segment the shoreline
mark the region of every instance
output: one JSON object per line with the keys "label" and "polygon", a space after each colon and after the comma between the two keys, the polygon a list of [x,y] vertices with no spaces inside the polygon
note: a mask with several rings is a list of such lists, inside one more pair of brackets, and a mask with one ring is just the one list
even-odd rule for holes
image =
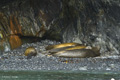
{"label": "shoreline", "polygon": [[[57,44],[61,42],[58,42],[46,40],[45,41],[33,43],[30,43],[24,44],[20,47],[16,49],[9,52],[7,52],[3,53],[3,54],[0,59],[0,70],[26,70],[24,71],[29,70],[34,71],[34,70],[38,71],[37,70],[41,71],[39,70],[57,71],[55,70],[72,71],[82,71],[80,70],[89,71],[96,71],[94,70],[101,71],[120,71],[120,61],[119,56],[107,57],[102,57],[86,58],[65,58],[45,56],[40,53],[43,51],[45,51],[45,47],[48,45]],[[38,55],[34,57],[30,58],[32,59],[27,59],[26,56],[22,56],[26,48],[30,46],[34,46],[37,51]]]}

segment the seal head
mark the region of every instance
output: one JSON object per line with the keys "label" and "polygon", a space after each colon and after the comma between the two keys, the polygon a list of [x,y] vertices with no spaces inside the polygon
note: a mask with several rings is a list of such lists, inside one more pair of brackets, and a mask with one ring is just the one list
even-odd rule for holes
{"label": "seal head", "polygon": [[37,52],[35,48],[33,47],[29,47],[25,50],[24,55],[28,57],[26,58],[29,59],[33,56],[36,56],[37,54]]}

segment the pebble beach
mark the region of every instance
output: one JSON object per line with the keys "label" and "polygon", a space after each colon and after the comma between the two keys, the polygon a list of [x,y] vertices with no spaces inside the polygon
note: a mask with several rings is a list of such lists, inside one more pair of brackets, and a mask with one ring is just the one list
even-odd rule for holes
{"label": "pebble beach", "polygon": [[[3,52],[3,53],[0,57],[0,70],[66,70],[75,71],[84,70],[88,71],[89,70],[93,70],[93,71],[95,70],[100,71],[98,70],[102,71],[100,70],[107,71],[119,71],[120,69],[120,61],[119,56],[115,56],[103,57],[99,56],[101,57],[87,58],[63,58],[59,57],[47,56],[43,54],[46,50],[45,49],[46,46],[55,44],[59,44],[61,42],[52,41],[48,40],[44,40],[44,41],[32,43],[28,43],[24,44],[20,47],[11,51],[7,52]],[[34,55],[31,59],[27,59],[27,58],[28,57],[24,56],[24,53],[26,48],[30,47],[31,46],[35,48],[37,52],[37,56],[34,57]]]}

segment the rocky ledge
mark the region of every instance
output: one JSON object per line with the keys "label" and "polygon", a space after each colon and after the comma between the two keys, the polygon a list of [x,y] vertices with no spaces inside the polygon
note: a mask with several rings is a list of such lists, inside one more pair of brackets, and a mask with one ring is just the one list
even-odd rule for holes
{"label": "rocky ledge", "polygon": [[[107,71],[105,70],[110,71],[108,70],[113,71],[119,71],[120,69],[120,61],[119,56],[111,55],[113,56],[106,56],[101,55],[100,57],[88,58],[62,58],[58,57],[46,56],[42,54],[41,53],[45,51],[45,47],[48,45],[57,44],[61,43],[59,42],[47,40],[44,40],[44,41],[32,43],[28,43],[24,44],[20,47],[14,50],[9,52],[5,52],[1,55],[0,60],[0,70],[73,70],[71,71],[78,70],[76,71],[81,70],[95,70],[102,71],[100,70]],[[34,57],[30,58],[32,59],[27,59],[27,57],[23,55],[26,48],[30,47],[31,46],[35,47],[35,48],[37,51],[38,55]]]}

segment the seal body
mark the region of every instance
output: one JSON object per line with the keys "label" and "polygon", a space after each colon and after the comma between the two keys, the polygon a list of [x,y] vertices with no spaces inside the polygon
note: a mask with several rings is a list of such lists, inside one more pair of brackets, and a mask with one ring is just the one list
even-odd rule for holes
{"label": "seal body", "polygon": [[99,51],[100,49],[96,47],[92,47],[83,45],[82,44],[74,43],[62,43],[64,44],[52,45],[48,46],[47,45],[46,50],[49,52],[46,54],[59,57],[63,57],[76,58],[82,58],[95,57],[100,55]]}
{"label": "seal body", "polygon": [[28,59],[32,57],[32,56],[36,56],[37,54],[37,52],[35,48],[33,47],[29,47],[25,50],[24,55],[27,56]]}
{"label": "seal body", "polygon": [[51,45],[46,47],[46,50],[49,50],[57,48],[61,48],[65,47],[74,46],[82,45],[83,44],[75,43],[63,43],[63,44]]}
{"label": "seal body", "polygon": [[72,50],[68,50],[60,51],[51,55],[61,57],[74,58],[82,58],[95,57],[100,55],[100,53],[97,53],[90,49],[76,49]]}
{"label": "seal body", "polygon": [[79,49],[83,49],[87,47],[87,46],[81,45],[82,46],[77,46],[70,48],[65,49],[67,50],[72,50]]}
{"label": "seal body", "polygon": [[69,50],[80,49],[86,48],[87,47],[82,45],[80,46],[70,46],[58,48],[53,48],[55,49],[48,50],[48,52],[53,53],[54,53],[65,50]]}
{"label": "seal body", "polygon": [[67,46],[67,47],[55,48],[54,48],[50,50],[48,50],[48,52],[53,53],[54,53],[65,50],[66,49],[74,47],[72,46]]}

